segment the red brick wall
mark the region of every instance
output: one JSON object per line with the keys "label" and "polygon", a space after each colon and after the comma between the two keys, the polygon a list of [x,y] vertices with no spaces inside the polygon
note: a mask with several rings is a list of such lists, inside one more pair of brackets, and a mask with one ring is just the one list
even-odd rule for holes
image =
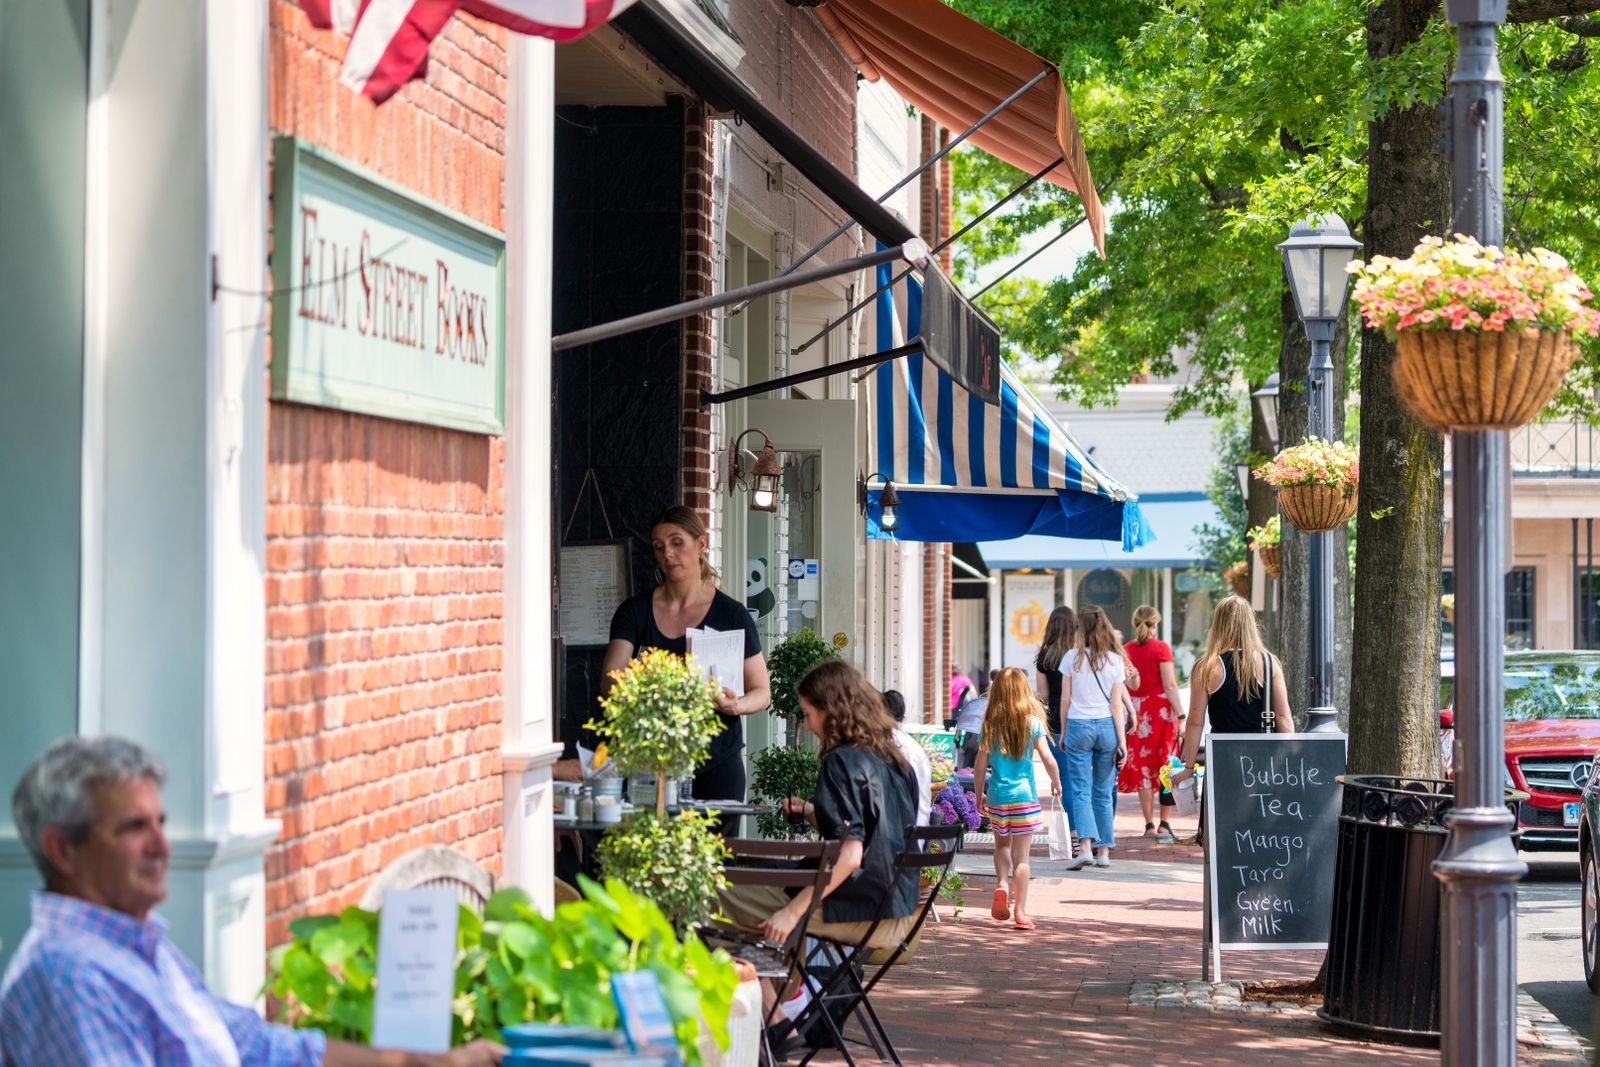
{"label": "red brick wall", "polygon": [[[268,944],[284,941],[291,918],[352,904],[384,864],[423,843],[453,844],[495,872],[500,869],[504,439],[276,402],[270,411],[267,526],[266,807],[284,831],[266,858]],[[498,229],[503,226],[506,69],[505,32],[464,18],[454,19],[431,49],[429,75],[378,109],[337,82],[344,39],[311,29],[292,0],[272,0],[268,118],[274,132],[298,135]]]}

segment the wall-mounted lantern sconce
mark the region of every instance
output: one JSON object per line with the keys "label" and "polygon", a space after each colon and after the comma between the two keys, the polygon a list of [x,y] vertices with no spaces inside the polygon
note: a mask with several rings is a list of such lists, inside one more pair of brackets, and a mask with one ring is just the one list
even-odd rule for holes
{"label": "wall-mounted lantern sconce", "polygon": [[[763,431],[752,427],[740,434],[729,447],[728,490],[731,496],[738,488],[749,487],[751,494],[750,508],[755,511],[775,512],[782,469],[770,438]],[[751,434],[759,434],[765,442],[758,457],[740,447],[744,439]],[[747,474],[743,464],[743,456],[751,456],[753,463]]]}
{"label": "wall-mounted lantern sconce", "polygon": [[895,490],[893,482],[880,472],[863,478],[858,475],[858,501],[862,513],[866,514],[869,504],[869,490],[874,479],[882,479],[884,484],[878,500],[880,509],[879,528],[892,533],[897,526],[898,520],[897,509],[901,503]]}

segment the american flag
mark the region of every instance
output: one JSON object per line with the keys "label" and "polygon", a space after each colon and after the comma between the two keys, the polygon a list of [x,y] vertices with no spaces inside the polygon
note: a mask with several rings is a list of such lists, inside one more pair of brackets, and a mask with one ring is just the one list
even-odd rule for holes
{"label": "american flag", "polygon": [[575,39],[601,26],[636,0],[299,0],[300,6],[314,27],[336,30],[350,37],[340,80],[378,104],[389,98],[409,81],[425,75],[429,44],[459,10],[519,32],[560,41]]}

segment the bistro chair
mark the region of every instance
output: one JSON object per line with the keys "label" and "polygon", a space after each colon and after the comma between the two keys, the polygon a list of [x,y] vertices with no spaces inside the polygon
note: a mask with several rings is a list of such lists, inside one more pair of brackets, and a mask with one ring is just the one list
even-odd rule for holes
{"label": "bistro chair", "polygon": [[364,892],[358,904],[365,910],[380,910],[385,896],[390,890],[407,890],[425,888],[449,888],[454,890],[460,903],[481,916],[488,900],[495,890],[495,878],[465,854],[451,847],[442,845],[428,845],[413,850],[399,857],[382,870]]}
{"label": "bistro chair", "polygon": [[[819,937],[832,966],[817,969],[823,976],[821,988],[795,1023],[797,1031],[811,1023],[811,1015],[851,1067],[855,1065],[844,1032],[851,1017],[857,1017],[876,1056],[903,1067],[896,1048],[868,996],[890,969],[908,958],[914,951],[939,892],[951,868],[964,830],[958,825],[906,829],[906,849],[896,857],[896,877],[885,894],[877,918],[854,944]],[[894,946],[874,946],[872,942],[893,903],[894,888],[904,876],[921,880],[926,872],[928,878],[913,922]],[[803,1067],[828,1044],[816,1041],[799,1064]]]}
{"label": "bistro chair", "polygon": [[731,885],[769,886],[797,891],[810,887],[812,891],[810,906],[782,945],[765,940],[760,936],[719,921],[700,929],[700,935],[709,945],[726,949],[730,955],[754,966],[757,978],[776,982],[778,991],[771,1010],[761,1019],[760,1064],[771,1067],[775,1062],[767,1030],[792,990],[806,981],[806,931],[817,910],[842,846],[842,841],[779,841],[734,838],[725,842],[733,857],[723,871]]}

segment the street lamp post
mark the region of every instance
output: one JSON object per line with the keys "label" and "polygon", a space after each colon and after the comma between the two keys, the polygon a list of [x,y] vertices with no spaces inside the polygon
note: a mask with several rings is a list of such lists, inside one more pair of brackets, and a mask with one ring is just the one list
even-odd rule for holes
{"label": "street lamp post", "polygon": [[[1345,309],[1349,279],[1346,267],[1362,246],[1351,236],[1345,223],[1334,214],[1295,223],[1287,240],[1278,245],[1298,312],[1312,349],[1307,378],[1308,436],[1332,440],[1334,427],[1331,345]],[[1309,681],[1312,706],[1306,710],[1312,732],[1338,729],[1333,701],[1333,635],[1334,591],[1331,531],[1309,532]]]}
{"label": "street lamp post", "polygon": [[[1455,805],[1445,819],[1450,834],[1434,869],[1442,884],[1441,1054],[1446,1067],[1487,1067],[1515,1061],[1516,883],[1526,871],[1509,836],[1514,822],[1504,802],[1504,567],[1507,550],[1507,439],[1504,430],[1473,430],[1452,434],[1454,567],[1456,579],[1455,718],[1460,755],[1455,765]],[[1452,165],[1453,229],[1489,245],[1502,244],[1503,132],[1503,82],[1497,59],[1496,27],[1506,18],[1507,0],[1445,0],[1447,20],[1458,29],[1458,51],[1449,98],[1449,151]]]}

